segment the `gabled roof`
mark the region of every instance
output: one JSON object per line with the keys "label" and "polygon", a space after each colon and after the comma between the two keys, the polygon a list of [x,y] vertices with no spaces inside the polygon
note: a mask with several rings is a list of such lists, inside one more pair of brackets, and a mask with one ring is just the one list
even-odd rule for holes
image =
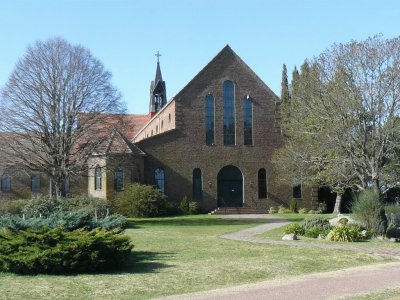
{"label": "gabled roof", "polygon": [[119,130],[115,129],[111,134],[109,141],[108,139],[108,144],[105,150],[106,155],[107,154],[126,154],[141,155],[145,155],[145,153],[134,144],[122,133]]}
{"label": "gabled roof", "polygon": [[280,102],[280,99],[258,76],[237,54],[233,51],[229,45],[226,45],[202,70],[195,76],[193,78],[174,98],[178,98],[188,88],[192,85],[199,81],[200,78],[207,73],[210,72],[215,74],[215,72],[222,72],[222,69],[226,67],[233,61],[237,62],[240,66],[247,70],[247,71],[253,78],[255,80],[261,84],[269,93],[275,97],[275,102]]}

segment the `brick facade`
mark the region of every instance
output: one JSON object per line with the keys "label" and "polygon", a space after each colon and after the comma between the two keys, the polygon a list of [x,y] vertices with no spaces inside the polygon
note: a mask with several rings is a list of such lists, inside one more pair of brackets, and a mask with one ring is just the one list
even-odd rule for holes
{"label": "brick facade", "polygon": [[[225,166],[232,165],[240,169],[243,176],[243,205],[259,208],[289,203],[292,193],[291,187],[285,186],[279,186],[276,182],[271,165],[271,157],[274,150],[282,145],[282,137],[278,126],[277,111],[279,99],[236,54],[227,46],[180,92],[174,97],[175,113],[175,130],[146,139],[138,141],[137,145],[146,153],[145,164],[145,183],[154,184],[154,170],[160,167],[165,170],[165,192],[171,201],[178,202],[184,195],[193,199],[193,190],[192,177],[194,168],[201,168],[202,174],[203,196],[199,203],[206,211],[217,207],[218,172]],[[223,83],[228,79],[234,83],[236,135],[236,144],[232,146],[223,146]],[[209,94],[213,94],[215,101],[215,145],[211,146],[206,145],[205,128],[205,97]],[[253,101],[253,146],[244,145],[243,120],[243,99],[249,95]],[[267,172],[268,195],[266,199],[258,199],[258,172],[260,168],[265,168]],[[304,195],[303,206],[310,206],[308,195]],[[306,188],[302,194],[309,193]]]}

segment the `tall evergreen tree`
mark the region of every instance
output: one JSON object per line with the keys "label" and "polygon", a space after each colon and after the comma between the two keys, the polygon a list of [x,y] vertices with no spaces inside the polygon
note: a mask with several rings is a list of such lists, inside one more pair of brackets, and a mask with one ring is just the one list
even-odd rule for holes
{"label": "tall evergreen tree", "polygon": [[287,68],[285,64],[283,64],[282,74],[281,91],[281,103],[285,105],[289,103],[290,99],[289,87],[288,83],[287,72]]}

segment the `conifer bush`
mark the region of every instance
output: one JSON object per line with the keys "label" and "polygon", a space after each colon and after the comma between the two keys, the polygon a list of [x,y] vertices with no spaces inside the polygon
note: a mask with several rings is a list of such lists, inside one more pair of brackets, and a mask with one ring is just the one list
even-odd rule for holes
{"label": "conifer bush", "polygon": [[65,231],[69,231],[81,228],[93,229],[99,227],[106,229],[113,229],[118,228],[123,229],[126,225],[126,218],[120,215],[114,214],[101,219],[97,219],[91,214],[85,211],[81,211],[73,213],[58,212],[51,215],[46,218],[23,218],[19,216],[9,214],[0,216],[0,228],[8,228],[16,231],[30,229],[39,229],[45,227],[53,228],[60,227]]}
{"label": "conifer bush", "polygon": [[60,227],[51,229],[45,227],[38,229],[33,229],[14,231],[7,228],[0,229],[0,271],[22,274],[37,274],[44,273],[49,274],[95,272],[110,270],[122,265],[128,258],[131,254],[133,246],[128,236],[120,234],[118,231],[111,231],[99,228],[88,231],[82,228],[71,231],[65,231]]}

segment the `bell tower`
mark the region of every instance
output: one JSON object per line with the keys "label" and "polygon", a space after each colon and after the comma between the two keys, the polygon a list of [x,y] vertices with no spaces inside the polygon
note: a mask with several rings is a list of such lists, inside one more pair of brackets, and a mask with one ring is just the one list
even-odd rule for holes
{"label": "bell tower", "polygon": [[158,50],[155,56],[157,56],[157,65],[155,79],[154,81],[151,81],[150,92],[150,99],[149,112],[152,118],[158,111],[162,109],[167,102],[166,93],[166,86],[165,81],[162,80],[161,70],[160,67],[159,58],[161,55]]}

